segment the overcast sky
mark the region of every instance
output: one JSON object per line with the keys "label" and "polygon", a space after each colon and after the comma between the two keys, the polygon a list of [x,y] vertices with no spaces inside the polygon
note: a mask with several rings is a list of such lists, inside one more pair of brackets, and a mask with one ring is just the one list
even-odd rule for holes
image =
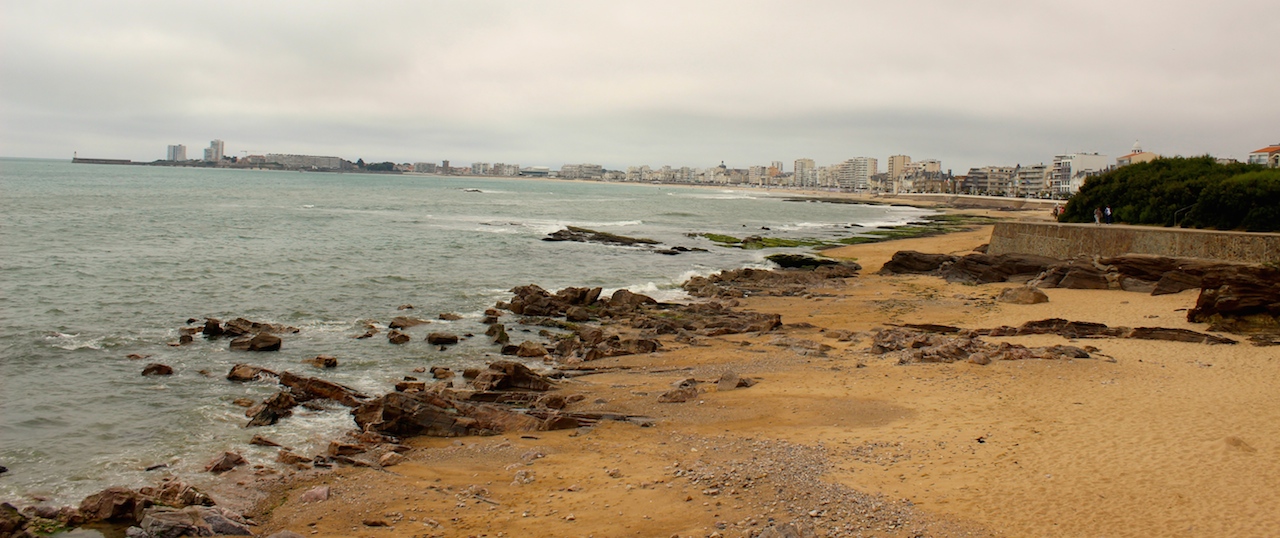
{"label": "overcast sky", "polygon": [[972,166],[1047,163],[1055,153],[1085,151],[1120,156],[1139,139],[1144,149],[1168,155],[1210,154],[1242,159],[1252,150],[1280,141],[1280,25],[1274,0],[861,1],[421,1],[407,2],[227,1],[209,2],[141,1],[0,1],[0,156],[68,158],[72,155],[150,160],[163,158],[166,144],[184,143],[193,158],[215,137],[225,140],[228,155],[269,152],[335,155],[352,160],[499,162],[549,166],[590,161],[614,169],[638,164],[742,167],[807,157],[825,165],[862,155],[879,158],[882,172],[889,154],[938,159],[959,174]]}

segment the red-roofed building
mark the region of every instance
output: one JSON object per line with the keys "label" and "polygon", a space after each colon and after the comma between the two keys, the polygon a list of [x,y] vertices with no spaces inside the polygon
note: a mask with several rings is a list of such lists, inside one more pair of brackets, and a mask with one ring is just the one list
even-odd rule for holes
{"label": "red-roofed building", "polygon": [[1275,144],[1259,149],[1249,154],[1248,163],[1253,164],[1260,164],[1274,168],[1280,168],[1280,144]]}
{"label": "red-roofed building", "polygon": [[1148,162],[1160,157],[1157,153],[1143,151],[1139,143],[1135,142],[1130,154],[1119,157],[1116,161],[1116,166],[1121,167],[1133,164]]}

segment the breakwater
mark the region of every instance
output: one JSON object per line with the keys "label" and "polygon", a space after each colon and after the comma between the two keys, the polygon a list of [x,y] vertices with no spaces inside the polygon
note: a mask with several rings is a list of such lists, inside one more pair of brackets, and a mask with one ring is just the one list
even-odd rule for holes
{"label": "breakwater", "polygon": [[1081,255],[1114,256],[1125,254],[1139,254],[1210,259],[1251,263],[1263,263],[1280,261],[1280,234],[1114,225],[1017,222],[1003,222],[995,225],[988,252],[992,254],[1018,253],[1033,254],[1063,259]]}

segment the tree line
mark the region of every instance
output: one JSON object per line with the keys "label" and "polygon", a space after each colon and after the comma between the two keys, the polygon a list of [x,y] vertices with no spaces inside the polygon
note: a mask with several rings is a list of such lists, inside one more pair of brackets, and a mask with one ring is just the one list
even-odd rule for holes
{"label": "tree line", "polygon": [[1235,162],[1224,165],[1208,155],[1200,157],[1159,158],[1150,162],[1128,165],[1088,179],[1077,194],[1071,198],[1058,220],[1062,222],[1093,222],[1095,209],[1110,207],[1115,221],[1122,223],[1267,232],[1280,231],[1280,169],[1268,169],[1260,165]]}

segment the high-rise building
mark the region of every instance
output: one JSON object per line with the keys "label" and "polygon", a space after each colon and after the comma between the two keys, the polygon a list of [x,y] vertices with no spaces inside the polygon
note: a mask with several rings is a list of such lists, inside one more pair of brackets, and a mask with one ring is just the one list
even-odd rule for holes
{"label": "high-rise building", "polygon": [[901,178],[907,172],[907,167],[911,162],[910,157],[905,155],[894,155],[889,157],[887,165],[888,167],[887,171],[890,180],[896,180]]}
{"label": "high-rise building", "polygon": [[871,178],[878,173],[878,163],[877,159],[868,157],[858,157],[852,160],[852,187],[856,190],[865,190],[869,188],[871,184]]}
{"label": "high-rise building", "polygon": [[776,169],[777,173],[776,175],[780,175],[784,173],[784,163],[781,161],[772,161],[770,166]]}
{"label": "high-rise building", "polygon": [[211,141],[210,146],[204,150],[204,161],[215,162],[220,162],[223,158],[225,154],[223,141],[215,139]]}
{"label": "high-rise building", "polygon": [[815,161],[809,158],[802,158],[794,161],[794,166],[793,185],[801,187],[809,187],[817,185],[817,171]]}
{"label": "high-rise building", "polygon": [[167,146],[166,157],[167,161],[187,161],[186,152],[186,146],[181,144],[176,145],[171,145]]}

